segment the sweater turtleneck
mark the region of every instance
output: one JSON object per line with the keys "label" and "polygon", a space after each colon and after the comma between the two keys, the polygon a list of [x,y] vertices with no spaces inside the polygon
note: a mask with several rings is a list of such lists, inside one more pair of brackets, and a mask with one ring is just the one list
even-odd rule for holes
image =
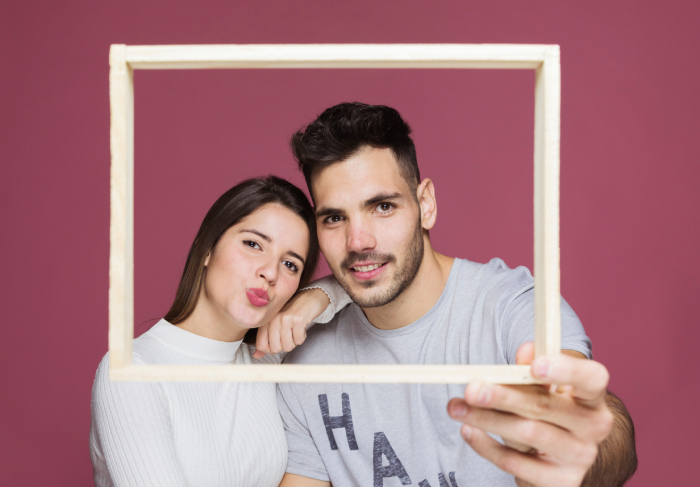
{"label": "sweater turtleneck", "polygon": [[198,335],[171,324],[163,318],[147,332],[151,338],[159,341],[165,346],[180,354],[190,357],[198,361],[204,361],[213,364],[226,364],[233,363],[237,353],[242,344],[242,340],[231,342],[227,342],[215,340]]}

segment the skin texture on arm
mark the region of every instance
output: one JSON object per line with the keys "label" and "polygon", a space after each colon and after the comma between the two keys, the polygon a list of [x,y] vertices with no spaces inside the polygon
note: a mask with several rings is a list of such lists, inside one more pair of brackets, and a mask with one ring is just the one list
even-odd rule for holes
{"label": "skin texture on arm", "polygon": [[330,487],[331,483],[328,481],[323,481],[293,474],[285,473],[279,487]]}
{"label": "skin texture on arm", "polygon": [[[577,352],[568,350],[559,355],[534,359],[534,345],[526,342],[518,351],[517,363],[531,365],[534,376],[556,386],[509,386],[471,382],[465,391],[465,399],[452,399],[448,405],[448,412],[452,418],[462,422],[461,434],[466,442],[478,453],[503,470],[514,475],[519,486],[580,486],[588,474],[591,481],[585,485],[623,485],[620,483],[596,483],[602,478],[627,480],[621,472],[630,472],[632,457],[636,466],[636,456],[630,453],[629,445],[635,441],[630,436],[631,419],[623,417],[624,407],[610,408],[606,389],[609,376],[604,366],[592,360],[580,360],[583,356]],[[507,445],[502,445],[487,435],[486,431],[501,436]],[[605,442],[613,430],[614,443]]]}

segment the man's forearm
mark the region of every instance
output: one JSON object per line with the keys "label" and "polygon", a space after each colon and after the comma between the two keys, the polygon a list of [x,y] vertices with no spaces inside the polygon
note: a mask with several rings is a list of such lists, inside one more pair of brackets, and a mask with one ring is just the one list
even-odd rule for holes
{"label": "man's forearm", "polygon": [[619,487],[623,485],[630,479],[637,469],[637,458],[635,446],[635,434],[633,422],[626,408],[620,399],[608,390],[605,399],[607,405],[614,417],[614,424],[611,434],[598,446],[598,455],[594,464],[585,477],[581,487]]}

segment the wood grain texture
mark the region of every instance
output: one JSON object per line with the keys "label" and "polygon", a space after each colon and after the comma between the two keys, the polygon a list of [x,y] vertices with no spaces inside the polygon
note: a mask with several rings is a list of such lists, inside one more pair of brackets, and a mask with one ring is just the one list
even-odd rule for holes
{"label": "wood grain texture", "polygon": [[134,365],[119,369],[110,369],[110,379],[120,381],[225,381],[250,382],[338,383],[449,383],[464,384],[476,380],[494,383],[513,384],[528,384],[539,383],[530,375],[530,366],[518,365],[334,365],[276,365],[263,364],[257,365],[184,366]]}

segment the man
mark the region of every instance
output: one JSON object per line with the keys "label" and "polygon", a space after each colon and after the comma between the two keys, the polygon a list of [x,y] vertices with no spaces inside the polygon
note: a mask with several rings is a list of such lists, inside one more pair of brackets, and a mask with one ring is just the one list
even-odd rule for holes
{"label": "man", "polygon": [[[636,468],[631,420],[618,400],[614,415],[606,404],[607,370],[590,359],[590,342],[573,310],[562,300],[562,355],[533,359],[533,280],[526,268],[509,269],[498,258],[484,265],[441,255],[432,248],[429,233],[437,218],[435,189],[430,178],[421,182],[409,126],[389,107],[349,103],[331,107],[292,138],[292,147],[315,203],[320,246],[336,279],[355,303],[341,310],[333,321],[310,331],[305,345],[289,354],[285,363],[351,364],[358,363],[482,364],[531,363],[534,376],[558,387],[492,385],[472,382],[469,386],[405,384],[280,384],[278,400],[289,444],[289,464],[281,486],[371,485],[375,487],[407,485],[450,487],[509,485],[580,486],[588,471],[587,485],[622,485]],[[603,443],[616,422],[615,441]],[[463,423],[460,439],[454,420]]]}

